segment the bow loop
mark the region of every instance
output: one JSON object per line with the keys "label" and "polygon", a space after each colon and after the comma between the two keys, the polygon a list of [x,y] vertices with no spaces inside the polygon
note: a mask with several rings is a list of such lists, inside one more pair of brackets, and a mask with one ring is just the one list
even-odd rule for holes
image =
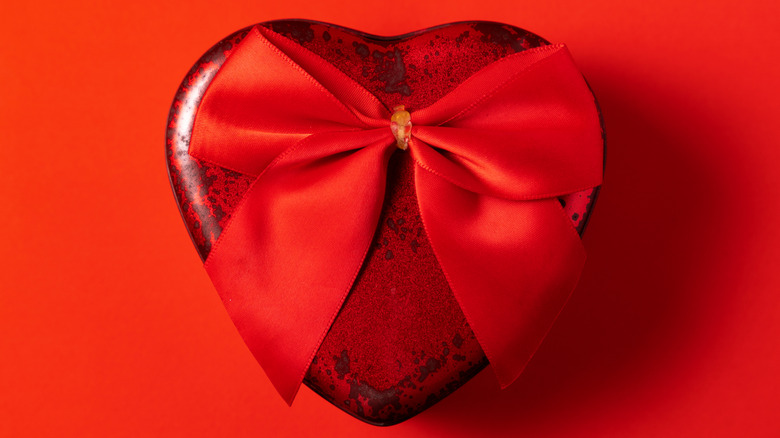
{"label": "bow loop", "polygon": [[[199,159],[249,175],[257,175],[280,154],[309,135],[320,132],[365,129],[387,126],[388,112],[378,100],[337,69],[312,53],[301,49],[289,40],[266,29],[255,27],[242,41],[239,48],[227,59],[205,93],[197,112],[192,132],[190,154]],[[295,61],[301,62],[311,70],[306,69]]]}
{"label": "bow loop", "polygon": [[[414,136],[411,149],[414,158],[419,166],[457,186],[475,193],[513,200],[528,200],[554,197],[576,192],[598,185],[601,179],[600,166],[596,156],[589,157],[584,154],[569,154],[556,149],[557,145],[571,143],[566,132],[535,128],[513,131],[493,131],[469,128],[415,126]],[[436,147],[445,144],[446,148]]]}
{"label": "bow loop", "polygon": [[415,158],[422,167],[456,185],[474,192],[508,199],[525,200],[559,196],[599,185],[601,181],[602,141],[599,119],[593,96],[563,44],[541,47],[512,55],[488,66],[431,106],[412,113],[416,126],[414,133],[418,147],[413,151]]}

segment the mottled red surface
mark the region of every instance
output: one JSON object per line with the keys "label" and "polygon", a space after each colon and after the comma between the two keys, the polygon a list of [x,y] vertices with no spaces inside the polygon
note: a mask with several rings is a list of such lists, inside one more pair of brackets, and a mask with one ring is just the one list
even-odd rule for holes
{"label": "mottled red surface", "polygon": [[[440,269],[421,224],[412,178],[413,164],[409,154],[397,152],[390,161],[387,195],[374,241],[348,299],[316,355],[303,383],[343,410],[373,424],[389,425],[408,419],[454,391],[487,365],[487,361],[453,296]],[[498,59],[521,50],[547,44],[542,38],[521,29],[496,23],[474,22],[447,25],[432,31],[391,38],[377,37],[325,24],[300,21],[280,21],[260,24],[288,37],[327,60],[375,94],[388,107],[403,103],[411,111],[433,103],[481,68]],[[251,178],[228,170],[197,162],[187,152],[194,114],[204,90],[234,47],[246,34],[246,28],[220,41],[195,64],[178,89],[169,117],[166,148],[172,186],[184,220],[201,257],[205,259],[238,202],[251,183]],[[598,189],[562,197],[561,203],[580,234],[584,228]]]}

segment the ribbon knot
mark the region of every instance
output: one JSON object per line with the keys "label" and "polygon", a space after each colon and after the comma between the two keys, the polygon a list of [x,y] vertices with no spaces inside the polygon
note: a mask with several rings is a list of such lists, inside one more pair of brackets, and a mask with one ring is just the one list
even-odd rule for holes
{"label": "ribbon knot", "polygon": [[394,112],[391,118],[391,130],[397,142],[397,147],[402,150],[406,150],[408,147],[408,143],[411,136],[411,116],[409,112],[405,110],[405,105],[398,105],[393,108]]}
{"label": "ribbon knot", "polygon": [[388,159],[396,148],[408,148],[415,163],[414,182],[424,229],[452,291],[503,387],[515,380],[547,332],[576,283],[586,257],[579,238],[556,198],[601,184],[603,146],[599,119],[593,96],[563,45],[550,45],[510,55],[485,67],[432,105],[410,113],[397,107],[392,115],[376,97],[326,61],[292,41],[263,27],[255,27],[231,54],[212,81],[199,106],[192,132],[190,154],[198,159],[256,177],[208,256],[205,267],[241,335],[285,401],[291,403],[309,366],[360,270],[376,229],[384,197]]}

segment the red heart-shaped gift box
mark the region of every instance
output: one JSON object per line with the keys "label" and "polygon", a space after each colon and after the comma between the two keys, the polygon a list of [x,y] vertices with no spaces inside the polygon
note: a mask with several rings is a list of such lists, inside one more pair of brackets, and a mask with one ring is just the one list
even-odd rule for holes
{"label": "red heart-shaped gift box", "polygon": [[[303,383],[334,405],[368,423],[386,426],[406,420],[456,390],[489,363],[452,292],[429,241],[421,219],[413,180],[414,164],[408,153],[398,153],[390,157],[385,197],[374,239],[348,296],[310,365]],[[492,22],[467,22],[450,24],[395,37],[380,37],[329,24],[298,20],[283,20],[256,25],[283,36],[328,61],[391,108],[400,101],[413,108],[424,108],[441,98],[484,67],[517,52],[550,44],[542,38],[522,29]],[[188,151],[198,106],[215,75],[252,27],[233,33],[215,45],[193,66],[178,90],[169,115],[166,148],[170,179],[183,219],[201,258],[205,260],[255,178],[193,158]],[[559,197],[560,204],[577,233],[583,232],[598,192],[597,187]],[[328,233],[328,223],[322,223],[322,233]]]}

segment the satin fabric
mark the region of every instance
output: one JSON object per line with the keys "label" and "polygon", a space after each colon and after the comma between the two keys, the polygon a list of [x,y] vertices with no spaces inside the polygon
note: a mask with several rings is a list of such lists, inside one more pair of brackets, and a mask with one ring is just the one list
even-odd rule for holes
{"label": "satin fabric", "polygon": [[[292,404],[308,367],[349,292],[371,244],[383,202],[389,156],[397,151],[390,127],[390,112],[375,96],[327,62],[292,41],[263,27],[255,27],[233,52],[212,81],[199,106],[192,133],[190,154],[198,159],[256,177],[205,261],[206,269],[242,337],[284,399]],[[595,101],[564,45],[550,45],[514,54],[485,67],[433,105],[411,111],[413,128],[408,150],[415,162],[415,185],[425,231],[450,286],[503,388],[516,379],[546,334],[576,284],[586,256],[579,238],[556,198],[601,184],[603,143]]]}

